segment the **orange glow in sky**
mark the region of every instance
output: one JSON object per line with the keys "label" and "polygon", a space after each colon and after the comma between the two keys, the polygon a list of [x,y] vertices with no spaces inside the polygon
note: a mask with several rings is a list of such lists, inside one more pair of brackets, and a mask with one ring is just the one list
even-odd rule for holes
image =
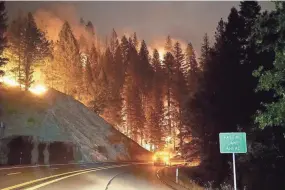
{"label": "orange glow in sky", "polygon": [[165,52],[164,48],[160,48],[158,49],[160,60],[163,61],[163,57],[165,53]]}

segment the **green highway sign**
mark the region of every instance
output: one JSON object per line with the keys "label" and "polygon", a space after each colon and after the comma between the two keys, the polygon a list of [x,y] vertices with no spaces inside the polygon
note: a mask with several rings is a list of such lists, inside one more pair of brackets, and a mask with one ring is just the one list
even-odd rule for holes
{"label": "green highway sign", "polygon": [[247,152],[246,133],[240,132],[234,132],[230,133],[219,133],[220,151],[220,153],[245,153]]}

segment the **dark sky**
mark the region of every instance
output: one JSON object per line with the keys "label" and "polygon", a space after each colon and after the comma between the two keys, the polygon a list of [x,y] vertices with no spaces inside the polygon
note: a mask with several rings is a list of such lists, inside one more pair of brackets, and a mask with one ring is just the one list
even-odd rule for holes
{"label": "dark sky", "polygon": [[[29,11],[34,12],[39,9],[48,9],[52,6],[60,4],[60,11],[62,15],[69,9],[64,7],[71,7],[74,9],[71,15],[78,17],[82,17],[86,20],[91,20],[100,36],[104,36],[109,34],[114,27],[119,33],[126,32],[130,33],[136,31],[140,39],[145,39],[148,44],[152,44],[156,39],[161,41],[169,34],[174,38],[182,41],[186,43],[190,41],[199,52],[199,50],[203,35],[207,32],[212,40],[217,23],[221,17],[226,19],[232,6],[234,6],[238,8],[239,2],[230,1],[216,2],[211,1],[207,2],[203,1],[199,2],[149,2],[96,2],[63,2],[59,3],[55,2],[20,2],[7,2],[7,8],[9,16],[11,17],[15,16],[20,7],[24,11]],[[274,4],[270,2],[260,2],[262,9],[273,9]]]}

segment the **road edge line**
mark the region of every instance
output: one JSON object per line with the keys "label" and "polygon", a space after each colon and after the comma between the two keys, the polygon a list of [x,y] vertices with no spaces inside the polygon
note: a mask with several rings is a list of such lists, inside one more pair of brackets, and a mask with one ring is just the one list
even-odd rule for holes
{"label": "road edge line", "polygon": [[103,170],[115,168],[129,166],[134,164],[128,164],[126,165],[110,166],[104,168],[100,168],[94,169],[88,171],[80,172],[74,174],[68,175],[63,177],[48,181],[44,183],[39,184],[35,186],[28,188],[23,189],[26,190],[35,190],[42,187],[49,185],[68,178],[79,175],[92,172]]}
{"label": "road edge line", "polygon": [[[41,181],[50,179],[55,177],[59,177],[65,175],[71,174],[79,172],[86,171],[94,169],[97,169],[95,168],[88,168],[90,169],[79,170],[68,172],[63,173],[49,176],[47,177],[40,178],[35,180],[29,181],[15,185],[8,187],[6,187],[0,190],[11,190],[21,187],[29,185],[34,183],[41,182]],[[97,167],[100,168],[102,167]]]}
{"label": "road edge line", "polygon": [[158,170],[157,171],[156,175],[159,180],[164,184],[174,190],[178,190],[176,189],[175,188],[171,186],[167,183],[159,176],[159,172],[163,169],[166,167],[162,168]]}
{"label": "road edge line", "polygon": [[[179,190],[168,183],[166,181],[162,179],[163,178],[159,176],[159,172],[164,169],[169,167],[164,167],[158,170],[157,171],[156,175],[159,180],[164,184],[170,188],[174,190]],[[186,188],[182,186],[178,184],[177,183],[178,186],[184,189]]]}

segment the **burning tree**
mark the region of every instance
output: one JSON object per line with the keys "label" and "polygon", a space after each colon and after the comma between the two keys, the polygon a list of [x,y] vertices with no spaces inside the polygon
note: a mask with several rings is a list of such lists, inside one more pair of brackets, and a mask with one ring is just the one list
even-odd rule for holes
{"label": "burning tree", "polygon": [[28,90],[34,82],[33,77],[34,69],[37,64],[41,64],[50,54],[49,43],[45,37],[44,33],[38,29],[35,22],[32,14],[28,12],[28,15],[24,17],[20,15],[17,19],[13,20],[8,30],[8,34],[9,44],[8,55],[13,65],[11,70],[14,74],[16,79],[19,83],[25,87],[25,90]]}
{"label": "burning tree", "polygon": [[82,66],[80,60],[80,56],[79,47],[78,43],[73,34],[70,26],[68,22],[65,22],[59,34],[59,39],[55,45],[54,58],[54,64],[56,68],[57,80],[59,85],[58,89],[68,94],[79,98],[80,94],[80,86],[82,83]]}

